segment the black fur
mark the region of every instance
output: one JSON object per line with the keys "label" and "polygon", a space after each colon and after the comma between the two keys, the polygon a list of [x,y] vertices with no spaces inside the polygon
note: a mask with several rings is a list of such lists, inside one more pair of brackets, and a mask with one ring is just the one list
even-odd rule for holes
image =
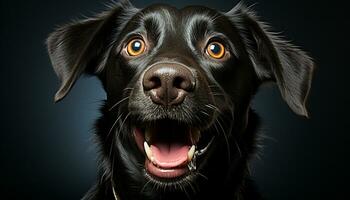
{"label": "black fur", "polygon": [[[126,0],[112,5],[104,12],[96,17],[70,23],[59,28],[48,37],[47,44],[52,64],[61,82],[61,86],[55,96],[55,102],[65,97],[81,74],[95,75],[100,79],[107,94],[107,99],[101,111],[103,116],[96,123],[96,134],[101,150],[99,180],[85,196],[84,200],[114,200],[113,187],[118,198],[123,200],[189,199],[238,199],[242,200],[261,199],[250,179],[247,163],[256,152],[258,140],[259,118],[250,108],[251,100],[261,84],[271,81],[277,84],[283,98],[294,112],[303,116],[307,116],[305,105],[309,91],[314,67],[311,59],[302,51],[268,30],[268,26],[260,21],[251,10],[240,4],[227,13],[223,13],[201,6],[190,6],[179,10],[171,6],[158,4],[142,9],[135,8]],[[144,155],[139,151],[131,134],[133,126],[143,123],[165,119],[181,121],[189,126],[200,127],[205,135],[215,135],[215,141],[205,156],[198,159],[198,169],[182,179],[164,182],[150,177],[144,169]],[[179,62],[195,71],[198,87],[192,96],[188,96],[182,104],[171,109],[166,109],[153,103],[142,92],[140,81],[146,68],[156,62]],[[149,43],[149,47],[145,53],[139,57],[131,59],[124,55],[123,50],[127,41],[135,35],[142,35]],[[228,56],[219,61],[208,58],[203,51],[208,41],[214,39],[223,43],[228,50]]]}

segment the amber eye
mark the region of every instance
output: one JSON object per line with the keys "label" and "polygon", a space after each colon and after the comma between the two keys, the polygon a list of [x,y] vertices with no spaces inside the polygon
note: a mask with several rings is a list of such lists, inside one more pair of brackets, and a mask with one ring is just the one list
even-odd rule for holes
{"label": "amber eye", "polygon": [[220,44],[222,43],[216,42],[213,42],[209,43],[206,50],[208,55],[212,57],[213,58],[217,59],[221,59],[225,54],[225,49],[224,45]]}
{"label": "amber eye", "polygon": [[145,49],[145,44],[143,40],[141,39],[132,39],[127,45],[127,53],[131,56],[137,56],[143,53]]}

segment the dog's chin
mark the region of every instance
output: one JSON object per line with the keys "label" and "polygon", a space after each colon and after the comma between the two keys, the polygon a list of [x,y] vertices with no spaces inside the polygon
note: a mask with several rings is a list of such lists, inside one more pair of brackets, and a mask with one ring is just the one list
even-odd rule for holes
{"label": "dog's chin", "polygon": [[169,184],[173,183],[177,183],[182,180],[187,179],[196,175],[198,169],[201,164],[197,158],[205,156],[214,139],[214,136],[208,133],[203,128],[189,125],[176,120],[164,119],[138,123],[132,129],[134,138],[140,152],[145,157],[144,164],[145,174],[147,178],[156,182]]}

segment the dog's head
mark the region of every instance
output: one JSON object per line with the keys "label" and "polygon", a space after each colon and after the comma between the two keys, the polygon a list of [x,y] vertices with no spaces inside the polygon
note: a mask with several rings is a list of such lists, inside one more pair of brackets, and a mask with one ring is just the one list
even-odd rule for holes
{"label": "dog's head", "polygon": [[116,183],[119,188],[135,191],[151,196],[155,185],[164,187],[161,191],[177,191],[195,185],[206,184],[206,179],[223,180],[229,175],[245,170],[236,163],[247,160],[253,148],[253,134],[247,133],[249,128],[249,108],[251,99],[260,85],[271,80],[277,84],[283,98],[294,112],[303,116],[307,116],[305,105],[309,90],[313,69],[313,62],[305,53],[267,30],[268,26],[258,21],[254,13],[240,4],[227,13],[222,13],[206,7],[192,6],[180,9],[165,5],[153,5],[143,9],[135,9],[127,0],[113,6],[107,11],[93,18],[75,22],[58,28],[48,39],[48,47],[51,60],[55,70],[61,81],[61,86],[55,97],[56,102],[64,98],[81,74],[95,75],[100,79],[107,94],[106,107],[104,111],[104,119],[99,124],[99,135],[103,148],[105,163],[104,167],[111,179],[117,178]]}

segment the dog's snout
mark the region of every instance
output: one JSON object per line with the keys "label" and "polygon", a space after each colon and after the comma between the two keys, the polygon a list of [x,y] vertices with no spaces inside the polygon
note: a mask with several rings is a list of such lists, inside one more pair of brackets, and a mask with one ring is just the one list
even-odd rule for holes
{"label": "dog's snout", "polygon": [[188,93],[192,92],[195,87],[195,79],[191,71],[186,67],[180,64],[172,63],[160,63],[153,66],[146,71],[143,78],[143,88],[145,93],[150,96],[151,99],[154,103],[166,106],[171,105],[177,105],[182,103],[186,97]]}

